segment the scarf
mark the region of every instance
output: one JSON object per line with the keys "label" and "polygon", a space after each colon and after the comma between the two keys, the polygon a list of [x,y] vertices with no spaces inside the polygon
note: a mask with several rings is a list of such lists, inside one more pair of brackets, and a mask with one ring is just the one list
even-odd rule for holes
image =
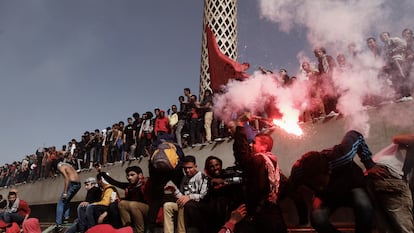
{"label": "scarf", "polygon": [[[278,196],[279,189],[280,183],[280,169],[277,162],[277,157],[272,154],[272,153],[269,152],[264,154],[260,153],[260,154],[264,159],[266,164],[265,165],[268,175],[269,182],[270,186],[270,191],[267,200],[272,203],[276,204]],[[276,160],[276,165],[275,167],[272,161],[272,160]]]}
{"label": "scarf", "polygon": [[6,206],[6,211],[10,213],[14,213],[18,211],[19,203],[20,199],[19,201],[19,198],[15,198],[17,199],[13,202],[15,203],[8,203],[7,208]]}

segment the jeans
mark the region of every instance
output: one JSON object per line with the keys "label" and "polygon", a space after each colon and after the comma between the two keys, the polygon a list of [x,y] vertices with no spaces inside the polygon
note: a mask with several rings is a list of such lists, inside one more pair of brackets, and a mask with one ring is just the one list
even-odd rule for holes
{"label": "jeans", "polygon": [[[373,209],[369,196],[363,188],[355,188],[348,192],[350,196],[355,217],[355,233],[364,233],[371,232],[372,223]],[[334,203],[328,203],[322,199],[318,197],[314,197],[312,207],[311,216],[311,225],[317,232],[322,233],[336,233],[340,232],[329,222],[329,218],[332,212],[339,206]]]}
{"label": "jeans", "polygon": [[86,209],[86,221],[87,229],[88,229],[96,225],[97,223],[97,221],[100,215],[106,211],[108,212],[108,216],[109,214],[109,206],[99,205],[90,204]]}
{"label": "jeans", "polygon": [[79,232],[83,233],[77,229],[79,229],[78,226],[78,219],[76,219],[72,225],[67,229],[65,233],[75,233]]}
{"label": "jeans", "polygon": [[60,198],[57,204],[56,215],[56,225],[62,225],[63,220],[63,216],[65,213],[65,217],[69,216],[70,206],[70,202],[71,200],[81,188],[81,183],[77,182],[69,182],[69,186],[67,192],[67,197],[63,199],[63,191]]}
{"label": "jeans", "polygon": [[85,211],[86,217],[84,218],[84,222],[86,225],[86,229],[90,228],[91,227],[96,225],[95,214],[94,212],[95,208],[96,205],[91,204],[89,205],[88,205]]}
{"label": "jeans", "polygon": [[88,206],[78,206],[77,210],[78,218],[77,225],[78,231],[83,233],[84,232],[87,230],[87,218],[86,214],[87,212],[87,208],[91,205],[86,205]]}
{"label": "jeans", "polygon": [[175,132],[176,140],[179,146],[182,147],[182,131],[184,127],[185,123],[185,120],[179,120],[177,124],[177,127]]}
{"label": "jeans", "polygon": [[98,161],[97,156],[98,158],[98,152],[97,147],[92,147],[90,151],[90,162],[93,164],[94,161]]}
{"label": "jeans", "polygon": [[0,215],[0,219],[7,223],[15,222],[19,224],[22,224],[24,217],[18,213],[16,212],[11,213],[9,212],[1,212]]}

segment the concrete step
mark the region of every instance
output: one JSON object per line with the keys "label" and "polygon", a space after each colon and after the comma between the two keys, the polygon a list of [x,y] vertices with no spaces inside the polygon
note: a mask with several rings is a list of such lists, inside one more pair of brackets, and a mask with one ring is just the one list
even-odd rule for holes
{"label": "concrete step", "polygon": [[[305,227],[288,227],[288,232],[293,233],[313,232],[318,232],[311,227],[307,226]],[[340,226],[337,228],[340,232],[347,233],[353,233],[354,231],[354,227],[352,226]]]}
{"label": "concrete step", "polygon": [[[48,222],[41,222],[40,225],[42,232],[43,233],[52,233],[54,232],[55,224],[56,223]],[[69,223],[68,224],[64,224],[62,225],[63,229],[61,232],[64,232],[73,224]]]}

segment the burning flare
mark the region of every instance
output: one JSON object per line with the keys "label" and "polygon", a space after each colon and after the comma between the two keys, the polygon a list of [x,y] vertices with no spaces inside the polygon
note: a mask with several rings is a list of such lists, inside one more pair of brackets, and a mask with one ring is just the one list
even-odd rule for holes
{"label": "burning flare", "polygon": [[303,131],[302,130],[298,124],[299,123],[295,120],[289,119],[291,118],[282,117],[282,119],[273,119],[273,121],[274,125],[275,125],[286,131],[287,133],[297,135],[295,136],[299,136],[303,135]]}

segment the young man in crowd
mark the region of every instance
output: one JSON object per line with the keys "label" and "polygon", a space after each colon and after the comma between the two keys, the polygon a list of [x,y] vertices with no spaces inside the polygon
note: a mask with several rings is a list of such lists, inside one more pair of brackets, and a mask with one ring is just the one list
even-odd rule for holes
{"label": "young man in crowd", "polygon": [[278,202],[279,189],[281,176],[276,155],[272,154],[273,140],[269,135],[261,133],[256,135],[249,145],[245,128],[241,126],[243,122],[237,122],[232,130],[234,133],[234,141],[233,148],[236,164],[243,172],[243,177],[245,181],[245,186],[246,190],[244,194],[247,211],[248,219],[242,222],[240,228],[241,232],[250,232],[249,230],[257,232],[287,232],[287,228],[282,215]]}
{"label": "young man in crowd", "polygon": [[54,230],[56,232],[61,232],[63,229],[62,225],[64,216],[69,219],[70,206],[70,202],[72,199],[81,188],[80,178],[76,170],[72,166],[71,164],[63,162],[63,161],[59,159],[55,161],[56,163],[56,168],[64,177],[64,187],[60,197],[57,204],[56,215],[56,226]]}
{"label": "young man in crowd", "polygon": [[330,222],[329,218],[332,212],[339,207],[346,206],[353,208],[355,217],[355,233],[362,233],[371,232],[373,212],[371,201],[365,189],[364,174],[362,170],[353,160],[357,153],[366,169],[374,168],[375,164],[371,158],[372,154],[365,142],[364,138],[358,131],[349,131],[344,136],[341,143],[323,151],[311,151],[306,153],[293,165],[290,178],[292,190],[296,190],[299,186],[304,185],[314,192],[310,217],[312,227],[318,232],[339,232]]}
{"label": "young man in crowd", "polygon": [[412,195],[407,181],[412,182],[410,175],[414,166],[414,134],[400,134],[393,137],[393,143],[383,149],[372,157],[377,165],[367,171],[369,192],[373,201],[376,210],[377,224],[377,228],[379,232],[399,232],[403,233],[414,232],[413,214],[412,210],[413,206]]}
{"label": "young man in crowd", "polygon": [[108,183],[124,190],[125,190],[125,198],[118,202],[118,208],[121,220],[123,226],[131,225],[136,233],[143,233],[145,225],[144,224],[145,220],[148,216],[149,206],[147,202],[144,197],[143,188],[145,181],[142,169],[138,166],[130,166],[125,169],[126,179],[127,177],[128,182],[122,182],[115,180],[111,177],[105,173],[100,173]]}
{"label": "young man in crowd", "polygon": [[28,218],[31,212],[31,210],[27,202],[19,198],[18,198],[17,194],[18,193],[13,190],[8,193],[8,202],[4,210],[5,211],[0,212],[0,220],[4,221],[6,223],[12,223],[14,222],[20,225]]}
{"label": "young man in crowd", "polygon": [[84,184],[87,191],[86,197],[84,201],[80,203],[77,209],[78,218],[76,219],[74,223],[66,232],[66,233],[85,232],[87,227],[86,216],[86,212],[87,206],[91,203],[99,201],[101,197],[102,191],[98,186],[97,182],[95,177],[90,177],[85,180]]}
{"label": "young man in crowd", "polygon": [[96,178],[97,182],[99,186],[102,190],[102,194],[100,200],[89,204],[86,210],[86,214],[87,228],[88,229],[105,220],[109,221],[111,225],[119,225],[118,222],[119,216],[117,216],[118,211],[115,208],[114,210],[110,207],[116,208],[115,207],[110,205],[119,202],[120,198],[119,194],[116,188],[103,178],[103,174],[99,173]]}
{"label": "young man in crowd", "polygon": [[221,159],[215,156],[208,156],[205,161],[204,171],[208,178],[208,190],[207,194],[203,200],[205,204],[203,212],[204,216],[209,219],[208,230],[213,233],[217,233],[226,221],[231,211],[238,207],[243,201],[243,195],[239,194],[243,192],[243,180],[242,173],[233,166],[223,169],[223,163]]}
{"label": "young man in crowd", "polygon": [[167,183],[164,189],[165,191],[173,194],[176,199],[176,202],[168,202],[164,203],[164,233],[174,233],[174,224],[173,217],[175,212],[178,212],[177,228],[179,233],[186,232],[187,228],[194,227],[198,228],[200,232],[205,232],[206,227],[205,224],[205,219],[203,219],[199,209],[199,202],[203,199],[207,192],[207,180],[205,175],[200,171],[198,171],[195,157],[191,155],[187,155],[182,160],[182,165],[185,175],[181,182],[179,189],[171,182]]}

